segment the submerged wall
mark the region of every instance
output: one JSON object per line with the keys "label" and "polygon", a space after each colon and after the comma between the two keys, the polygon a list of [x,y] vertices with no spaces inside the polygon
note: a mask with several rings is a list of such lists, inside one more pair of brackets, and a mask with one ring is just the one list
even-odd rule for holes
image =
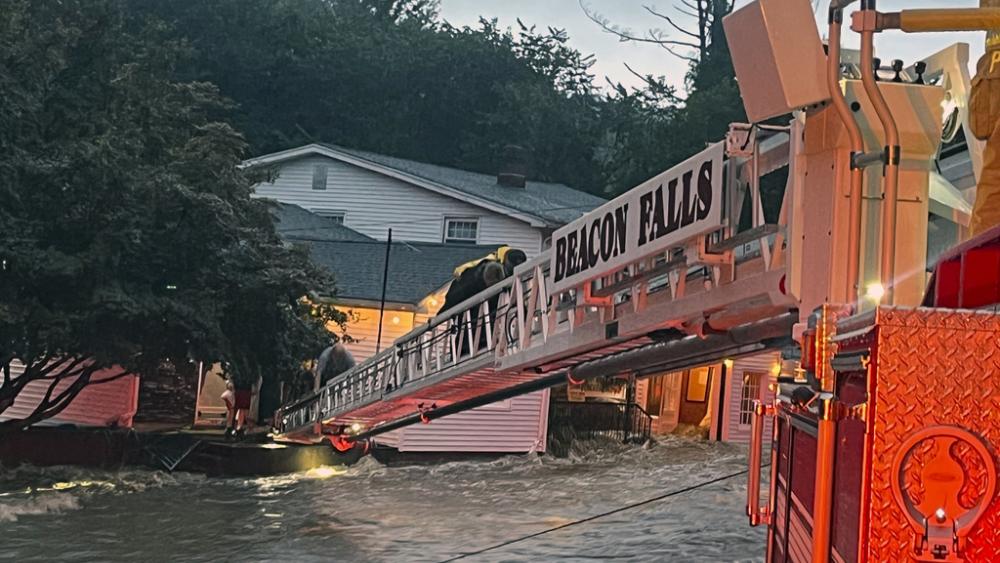
{"label": "submerged wall", "polygon": [[[102,371],[94,374],[91,379],[92,383],[84,388],[68,407],[54,417],[36,424],[40,426],[49,426],[65,424],[74,424],[82,426],[108,426],[131,427],[138,404],[139,376],[130,375],[107,383],[92,384],[115,375],[118,372]],[[41,402],[49,388],[48,381],[31,381],[20,393],[12,406],[0,413],[0,420],[21,419],[28,417]],[[67,378],[58,384],[53,394],[58,393],[72,384],[76,378]],[[24,366],[14,362],[11,375],[15,379],[23,373]]]}

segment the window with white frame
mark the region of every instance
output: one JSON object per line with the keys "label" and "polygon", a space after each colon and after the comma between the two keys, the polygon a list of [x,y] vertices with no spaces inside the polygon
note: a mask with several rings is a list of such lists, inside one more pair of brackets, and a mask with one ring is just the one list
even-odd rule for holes
{"label": "window with white frame", "polygon": [[465,244],[476,244],[478,241],[478,219],[472,218],[446,218],[445,221],[443,243]]}
{"label": "window with white frame", "polygon": [[753,418],[754,410],[754,402],[760,400],[760,383],[765,378],[765,374],[749,372],[744,372],[741,388],[739,407],[739,424],[742,426],[749,426]]}
{"label": "window with white frame", "polygon": [[342,210],[319,207],[314,207],[310,210],[315,214],[322,217],[327,218],[338,224],[343,225],[346,216],[346,212]]}

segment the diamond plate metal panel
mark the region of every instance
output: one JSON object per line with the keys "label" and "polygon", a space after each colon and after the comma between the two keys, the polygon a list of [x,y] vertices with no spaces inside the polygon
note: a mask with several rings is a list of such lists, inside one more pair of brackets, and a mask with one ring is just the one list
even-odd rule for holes
{"label": "diamond plate metal panel", "polygon": [[[892,493],[892,463],[902,443],[916,432],[933,425],[955,425],[978,435],[988,443],[995,460],[1000,449],[1000,316],[995,314],[937,309],[881,309],[876,316],[873,372],[875,379],[875,394],[869,422],[871,443],[870,496],[867,504],[869,531],[865,555],[868,561],[913,561],[914,533]],[[970,533],[963,555],[966,561],[1000,561],[1000,499],[992,498],[984,515]],[[984,495],[987,477],[983,464],[966,445],[957,444],[950,453],[966,469],[966,480],[960,495],[960,504],[966,509],[978,503]],[[914,499],[920,500],[924,492],[919,480],[919,465],[934,454],[934,444],[919,444],[905,467],[904,490]]]}

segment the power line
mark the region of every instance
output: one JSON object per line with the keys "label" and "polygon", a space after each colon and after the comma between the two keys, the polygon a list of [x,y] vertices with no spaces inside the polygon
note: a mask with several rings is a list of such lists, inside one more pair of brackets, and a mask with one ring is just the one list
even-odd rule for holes
{"label": "power line", "polygon": [[556,531],[602,518],[649,504],[725,481],[748,473],[748,469],[738,472],[723,476],[691,486],[676,490],[651,498],[602,513],[547,529],[531,534],[490,546],[476,551],[463,553],[452,558],[441,561],[440,563],[449,563],[473,556],[479,555],[531,539]]}

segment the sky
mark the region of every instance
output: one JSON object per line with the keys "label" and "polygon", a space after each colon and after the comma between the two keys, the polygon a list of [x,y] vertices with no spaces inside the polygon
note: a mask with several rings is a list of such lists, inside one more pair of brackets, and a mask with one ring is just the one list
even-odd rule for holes
{"label": "sky", "polygon": [[[625,62],[639,73],[665,76],[673,84],[681,88],[688,63],[669,54],[659,46],[632,42],[622,43],[615,36],[605,32],[585,15],[580,3],[617,25],[641,34],[651,27],[667,28],[666,24],[646,11],[643,6],[649,6],[662,13],[672,13],[675,2],[671,0],[441,0],[441,16],[455,25],[475,25],[480,16],[498,19],[503,26],[515,26],[518,17],[527,25],[548,26],[565,29],[570,36],[572,45],[583,53],[595,55],[596,61],[591,71],[603,85],[605,76],[627,85],[638,85],[639,81],[625,67]],[[906,35],[900,32],[886,32],[876,37],[876,55],[885,60],[900,58],[910,64],[953,43],[962,41],[970,44],[972,65],[983,52],[984,34],[962,33]],[[880,11],[893,11],[908,8],[954,7],[977,7],[980,0],[882,0],[879,4]],[[821,22],[820,34],[825,38],[826,16],[829,0],[818,0],[817,20]],[[857,34],[845,29],[845,48],[858,47]],[[737,7],[748,4],[750,0],[737,0]]]}

